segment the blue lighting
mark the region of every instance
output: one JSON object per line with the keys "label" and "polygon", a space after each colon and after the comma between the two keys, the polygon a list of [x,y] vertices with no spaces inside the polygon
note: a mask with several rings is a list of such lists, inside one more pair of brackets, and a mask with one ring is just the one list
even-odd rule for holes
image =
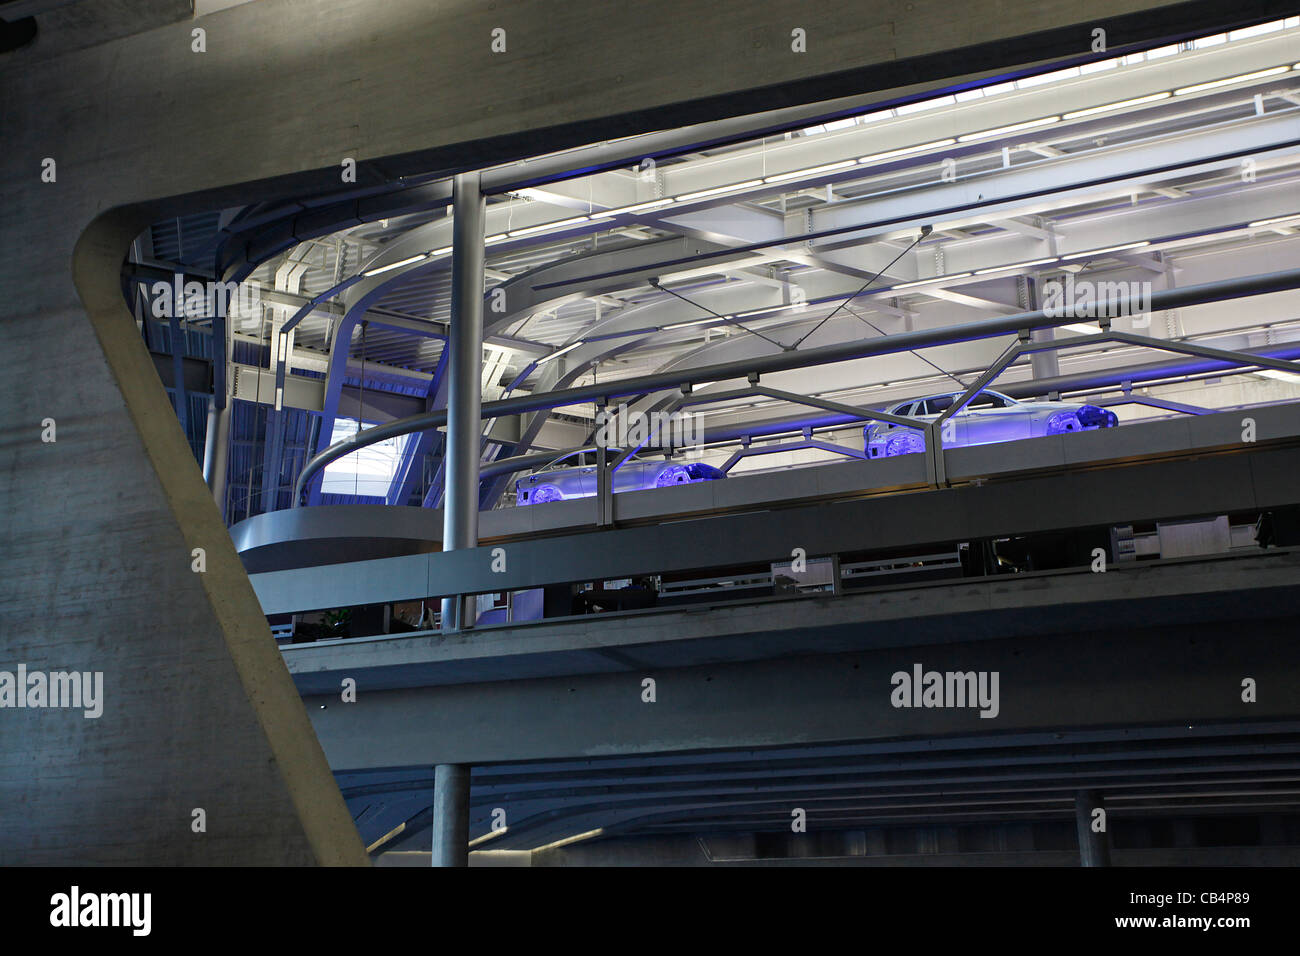
{"label": "blue lighting", "polygon": [[560,490],[553,485],[542,485],[531,494],[531,503],[540,503],[560,500],[564,497]]}
{"label": "blue lighting", "polygon": [[[957,448],[1114,427],[1119,424],[1116,414],[1098,406],[1057,401],[1019,401],[985,388],[975,395],[959,413],[943,422],[944,448]],[[890,412],[917,422],[915,428],[875,421],[864,428],[865,450],[869,459],[925,452],[925,438],[919,429],[937,421],[941,415],[949,412],[962,393],[955,392],[904,401],[889,408]]]}
{"label": "blue lighting", "polygon": [[655,481],[655,487],[665,487],[677,484],[689,483],[691,479],[685,467],[680,465],[675,465],[663,470],[658,476]]}
{"label": "blue lighting", "polygon": [[906,432],[889,437],[885,444],[885,457],[891,457],[906,454],[923,452],[925,448],[924,440],[921,435],[914,432]]}
{"label": "blue lighting", "polygon": [[[633,459],[625,459],[617,469],[611,471],[612,492],[616,493],[657,489],[722,479],[727,477],[720,469],[707,464]],[[597,493],[598,471],[593,465],[580,465],[572,467],[543,469],[541,472],[516,480],[516,505],[529,505],[553,501],[592,497]]]}
{"label": "blue lighting", "polygon": [[1054,413],[1049,417],[1046,427],[1046,434],[1051,435],[1080,430],[1080,423],[1077,413],[1071,410],[1067,410]]}

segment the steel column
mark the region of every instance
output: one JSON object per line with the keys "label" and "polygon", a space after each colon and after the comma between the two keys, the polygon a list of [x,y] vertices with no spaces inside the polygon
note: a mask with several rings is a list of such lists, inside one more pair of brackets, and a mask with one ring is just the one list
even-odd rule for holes
{"label": "steel column", "polygon": [[[482,381],[485,199],[481,191],[478,172],[458,174],[453,181],[453,233],[451,315],[447,348],[447,451],[444,459],[446,480],[443,550],[448,551],[475,547],[478,543],[479,475],[482,436],[481,415]],[[465,596],[442,599],[442,628],[445,632],[474,624]]]}
{"label": "steel column", "polygon": [[470,766],[463,764],[438,764],[435,768],[432,832],[433,832],[431,864],[436,867],[468,867],[468,857],[470,794]]}

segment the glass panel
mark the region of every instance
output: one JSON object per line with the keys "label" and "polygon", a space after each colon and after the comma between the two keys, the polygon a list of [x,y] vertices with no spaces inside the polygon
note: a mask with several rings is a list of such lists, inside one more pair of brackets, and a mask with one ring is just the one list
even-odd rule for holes
{"label": "glass panel", "polygon": [[[365,447],[330,464],[324,469],[321,489],[323,493],[384,497],[388,494],[398,467],[414,435],[404,435]],[[339,417],[335,422],[330,444],[336,444],[355,435],[358,430],[358,421]]]}

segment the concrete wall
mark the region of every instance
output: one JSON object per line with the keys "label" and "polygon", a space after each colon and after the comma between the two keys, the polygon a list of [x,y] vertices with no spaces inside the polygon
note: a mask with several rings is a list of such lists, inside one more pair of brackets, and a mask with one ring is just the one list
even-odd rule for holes
{"label": "concrete wall", "polygon": [[[1141,0],[1095,0],[1084,23],[1070,0],[945,0],[717,2],[626,0],[613,18],[598,0],[553,4],[467,0],[259,0],[190,22],[177,19],[176,3],[88,3],[42,19],[38,44],[0,59],[0,647],[0,667],[104,671],[106,707],[98,721],[60,710],[0,710],[0,862],[362,863],[360,844],[243,572],[119,294],[116,277],[128,240],[148,222],[188,210],[335,187],[339,161],[356,156],[370,180],[414,170],[472,167],[505,157],[680,122],[989,68],[991,58],[942,52],[1046,29],[1057,33],[1002,50],[1013,61],[1086,51],[1094,24],[1111,26],[1111,43],[1209,23],[1210,3],[1125,25],[1117,16],[1153,5]],[[809,54],[789,53],[790,30],[808,30]],[[490,30],[507,29],[508,54],[489,53]],[[1233,17],[1271,11],[1275,3],[1235,5]],[[206,53],[191,52],[191,28],[206,29]],[[207,834],[191,831],[192,809],[207,810]],[[41,443],[41,421],[57,421],[57,442]],[[206,573],[190,570],[195,547],[206,549]],[[40,180],[44,158],[56,160],[57,181]],[[761,87],[768,91],[748,98],[717,98]]]}

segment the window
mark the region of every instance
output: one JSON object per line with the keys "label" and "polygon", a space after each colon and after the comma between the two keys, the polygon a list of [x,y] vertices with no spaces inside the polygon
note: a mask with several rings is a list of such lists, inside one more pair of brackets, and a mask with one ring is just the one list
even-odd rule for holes
{"label": "window", "polygon": [[[323,472],[321,492],[330,494],[360,495],[384,498],[388,494],[395,475],[414,435],[405,435],[362,448],[327,465]],[[358,420],[340,418],[335,420],[330,445],[347,440],[358,432]]]}

